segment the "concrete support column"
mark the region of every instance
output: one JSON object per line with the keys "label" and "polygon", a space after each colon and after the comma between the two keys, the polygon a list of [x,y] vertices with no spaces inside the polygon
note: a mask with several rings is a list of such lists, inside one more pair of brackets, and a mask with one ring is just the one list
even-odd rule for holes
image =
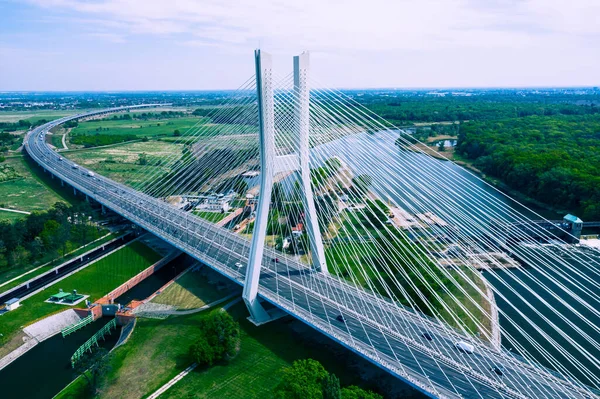
{"label": "concrete support column", "polygon": [[259,120],[259,137],[261,172],[261,184],[259,197],[256,209],[257,215],[255,221],[243,293],[243,298],[250,313],[250,318],[254,323],[259,324],[269,321],[270,317],[258,300],[257,294],[262,263],[264,247],[273,181],[274,155],[274,104],[272,70],[272,60],[270,54],[255,50],[256,80]]}
{"label": "concrete support column", "polygon": [[298,130],[298,139],[299,175],[303,191],[303,205],[305,213],[306,229],[309,239],[313,267],[318,270],[324,273],[328,273],[322,238],[319,228],[311,182],[309,159],[310,150],[309,143],[310,115],[309,105],[310,103],[310,91],[308,82],[309,72],[309,53],[305,52],[300,55],[294,57],[294,93],[296,101],[295,125]]}

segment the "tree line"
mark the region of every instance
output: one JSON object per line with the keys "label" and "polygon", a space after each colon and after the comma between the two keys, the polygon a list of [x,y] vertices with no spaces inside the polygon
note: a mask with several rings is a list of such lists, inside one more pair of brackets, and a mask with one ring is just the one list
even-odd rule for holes
{"label": "tree line", "polygon": [[101,233],[101,229],[91,224],[89,219],[93,212],[90,205],[85,202],[73,206],[69,206],[61,202],[57,202],[49,210],[40,212],[36,211],[27,216],[23,219],[12,222],[5,220],[0,221],[0,270],[21,267],[33,263],[47,261],[53,259],[59,255],[64,255],[71,250],[87,243],[99,237]]}

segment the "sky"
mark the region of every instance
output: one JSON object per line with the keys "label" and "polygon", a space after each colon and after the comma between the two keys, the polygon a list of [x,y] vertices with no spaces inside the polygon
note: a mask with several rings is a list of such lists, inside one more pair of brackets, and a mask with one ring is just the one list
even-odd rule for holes
{"label": "sky", "polygon": [[254,74],[253,50],[258,47],[273,54],[276,73],[284,76],[292,70],[292,56],[307,50],[311,52],[311,75],[320,86],[345,88],[600,86],[600,0],[254,0],[0,0],[0,91],[147,90],[193,90],[236,89]]}

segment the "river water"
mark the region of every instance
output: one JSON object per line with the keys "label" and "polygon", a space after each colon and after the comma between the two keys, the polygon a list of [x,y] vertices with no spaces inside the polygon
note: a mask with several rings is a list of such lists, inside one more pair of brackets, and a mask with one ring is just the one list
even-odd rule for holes
{"label": "river water", "polygon": [[[483,274],[497,291],[496,297],[500,311],[503,330],[502,345],[514,353],[526,353],[543,365],[572,373],[575,377],[591,385],[594,378],[600,378],[596,359],[600,359],[598,327],[600,320],[595,312],[585,306],[585,302],[599,309],[598,292],[596,284],[600,284],[599,274],[588,271],[594,267],[600,271],[600,257],[580,248],[571,247],[570,255],[557,245],[541,250],[530,250],[530,258],[538,257],[539,261],[521,269],[488,271]],[[372,189],[383,199],[401,207],[412,213],[432,212],[451,225],[482,232],[496,219],[513,221],[522,216],[534,219],[562,219],[562,215],[531,207],[527,208],[512,200],[459,166],[421,154],[400,149],[393,143],[398,136],[398,132],[381,132],[374,134],[361,134],[349,136],[311,149],[311,165],[320,165],[331,156],[338,156],[351,168],[355,175],[364,173],[375,177]],[[581,304],[569,296],[561,285],[572,291],[583,300]],[[577,350],[567,339],[572,337],[584,350]],[[526,319],[533,321],[540,328],[539,332],[530,326]],[[558,365],[546,359],[545,352],[558,361]],[[587,259],[583,262],[572,256],[573,252]],[[587,374],[585,368],[592,371],[594,375]],[[529,289],[518,282],[523,281]],[[285,185],[294,184],[288,180]]]}

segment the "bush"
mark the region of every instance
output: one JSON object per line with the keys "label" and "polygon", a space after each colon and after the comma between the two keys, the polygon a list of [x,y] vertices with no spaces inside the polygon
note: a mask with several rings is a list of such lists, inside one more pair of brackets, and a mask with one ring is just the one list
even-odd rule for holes
{"label": "bush", "polygon": [[203,319],[201,326],[201,335],[197,341],[190,347],[190,355],[200,366],[210,366],[216,362],[229,359],[235,356],[239,350],[240,346],[240,331],[239,324],[227,313],[222,311],[212,313]]}

